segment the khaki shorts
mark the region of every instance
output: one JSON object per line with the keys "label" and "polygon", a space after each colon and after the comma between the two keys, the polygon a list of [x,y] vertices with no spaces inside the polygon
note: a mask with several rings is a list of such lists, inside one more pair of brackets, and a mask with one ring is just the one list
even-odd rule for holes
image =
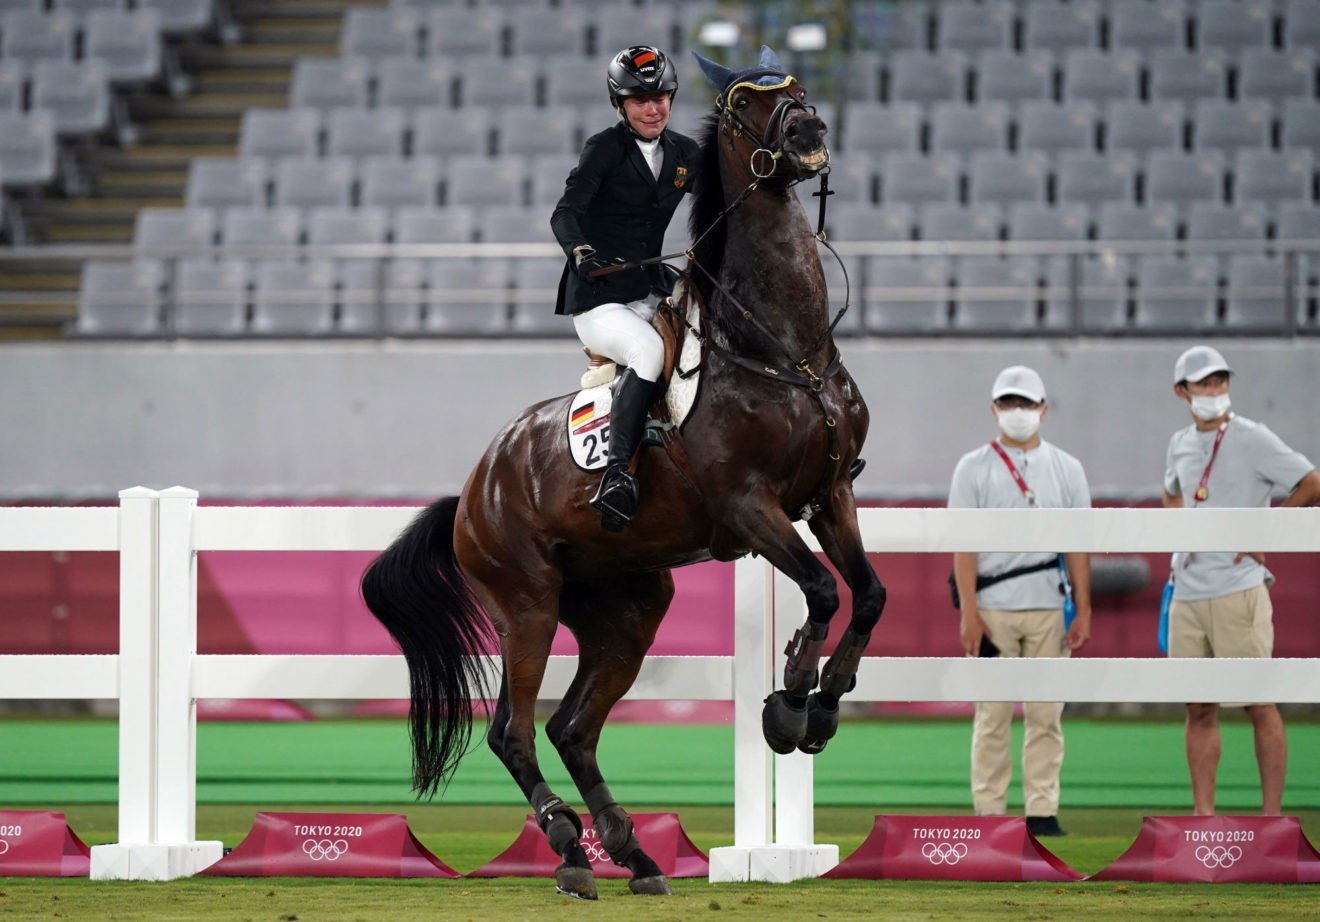
{"label": "khaki shorts", "polygon": [[1274,633],[1272,621],[1272,606],[1267,588],[1261,585],[1236,593],[1207,600],[1185,601],[1174,600],[1170,605],[1169,656],[1195,658],[1267,658],[1272,656]]}

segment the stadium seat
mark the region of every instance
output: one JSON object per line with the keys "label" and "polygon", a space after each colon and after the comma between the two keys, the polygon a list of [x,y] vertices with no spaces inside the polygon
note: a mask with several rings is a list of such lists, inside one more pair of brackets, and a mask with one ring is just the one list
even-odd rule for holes
{"label": "stadium seat", "polygon": [[550,227],[548,210],[543,207],[518,205],[495,205],[479,209],[477,215],[477,228],[480,241],[484,243],[524,243],[535,242],[556,243]]}
{"label": "stadium seat", "polygon": [[955,293],[954,328],[985,333],[1019,333],[1035,329],[1038,294],[1035,269],[1031,257],[966,256],[958,259],[956,265],[957,287]]}
{"label": "stadium seat", "polygon": [[1266,207],[1258,201],[1231,205],[1217,202],[1194,202],[1188,207],[1186,223],[1186,239],[1198,241],[1224,240],[1229,241],[1257,241],[1264,245],[1268,224],[1268,213]]}
{"label": "stadium seat", "polygon": [[1320,47],[1320,6],[1309,0],[1287,0],[1283,16],[1284,23],[1283,30],[1284,46],[1289,49],[1312,49]]}
{"label": "stadium seat", "polygon": [[1087,239],[1090,216],[1086,205],[1075,203],[1067,203],[1051,206],[1042,203],[1018,202],[1010,206],[1008,224],[1008,239],[1022,241],[1083,241]]}
{"label": "stadium seat", "polygon": [[110,11],[114,12],[126,10],[129,5],[128,0],[50,0],[50,5],[53,10],[68,12],[81,20],[91,13],[101,11]]}
{"label": "stadium seat", "polygon": [[[604,68],[598,59],[576,56],[556,56],[545,60],[542,72],[547,107],[567,106],[580,108],[599,107],[607,100],[603,79]],[[627,12],[641,12],[631,8]]]}
{"label": "stadium seat", "polygon": [[482,6],[474,8],[442,7],[432,10],[426,18],[426,45],[428,57],[440,60],[459,58],[474,59],[481,57],[494,57],[503,54],[503,17],[498,7]]}
{"label": "stadium seat", "polygon": [[[557,8],[540,8],[533,6],[522,8],[508,18],[508,26],[510,31],[511,53],[514,58],[532,60],[549,55],[584,55],[586,50],[586,17],[575,15],[566,15],[565,11]],[[663,47],[667,49],[673,46],[667,43]],[[611,55],[619,49],[605,53]]]}
{"label": "stadium seat", "polygon": [[1139,258],[1135,302],[1134,326],[1143,330],[1184,334],[1204,332],[1213,329],[1216,323],[1218,295],[1218,273],[1216,259],[1211,256],[1146,255]]}
{"label": "stadium seat", "polygon": [[[831,204],[842,202],[862,202],[871,203],[875,201],[876,181],[873,157],[850,157],[841,159],[831,164],[830,188],[834,194],[830,200]],[[880,160],[883,164],[884,158],[883,154]]]}
{"label": "stadium seat", "polygon": [[1128,152],[1142,157],[1155,150],[1181,150],[1183,146],[1184,124],[1184,108],[1182,103],[1175,100],[1156,100],[1146,103],[1129,100],[1111,101],[1106,108],[1104,126],[1105,150],[1111,152]]}
{"label": "stadium seat", "polygon": [[251,328],[254,333],[280,336],[324,335],[333,332],[334,302],[334,272],[329,260],[265,260],[257,262],[254,269],[253,315]]}
{"label": "stadium seat", "polygon": [[906,0],[900,4],[888,0],[855,0],[848,5],[850,31],[856,38],[859,46],[886,54],[902,50],[928,50],[930,12],[924,0]]}
{"label": "stadium seat", "polygon": [[947,151],[966,156],[980,150],[1007,150],[1009,114],[1007,103],[987,102],[976,105],[959,102],[943,102],[932,105],[930,113],[930,149],[937,152]]}
{"label": "stadium seat", "polygon": [[589,17],[594,37],[594,57],[591,62],[595,78],[592,83],[598,85],[604,82],[602,63],[624,48],[638,44],[650,44],[666,50],[677,47],[675,34],[676,10],[673,6],[662,4],[648,4],[639,8],[633,5],[601,4],[593,10]]}
{"label": "stadium seat", "polygon": [[337,58],[299,57],[294,64],[290,93],[290,107],[326,110],[338,108],[365,107],[369,101],[369,69],[366,61]]}
{"label": "stadium seat", "polygon": [[491,157],[468,155],[454,155],[445,166],[445,203],[477,206],[496,205],[519,205],[524,202],[525,166],[523,159],[516,157]]}
{"label": "stadium seat", "polygon": [[185,195],[186,206],[190,208],[225,208],[245,206],[264,206],[266,202],[266,170],[259,160],[213,157],[194,157],[190,164]]}
{"label": "stadium seat", "polygon": [[1096,146],[1097,111],[1094,103],[1077,101],[1062,105],[1047,101],[1027,101],[1020,106],[1017,122],[1017,146],[1019,150],[1028,151],[1033,150],[1052,155],[1064,150],[1093,150]]}
{"label": "stadium seat", "polygon": [[205,258],[185,258],[177,263],[173,292],[172,329],[177,334],[187,336],[234,336],[244,334],[246,325],[246,270],[242,263],[234,260],[216,260]]}
{"label": "stadium seat", "polygon": [[1224,199],[1224,178],[1225,160],[1218,151],[1202,151],[1193,153],[1156,150],[1148,156],[1144,173],[1145,202],[1169,202],[1181,206],[1196,201],[1220,201]]}
{"label": "stadium seat", "polygon": [[426,270],[426,260],[406,258],[390,260],[383,267],[381,302],[381,318],[384,333],[392,335],[415,334],[421,330],[422,306],[425,300],[424,285]]}
{"label": "stadium seat", "polygon": [[378,244],[386,242],[388,219],[386,209],[378,207],[353,208],[341,206],[317,206],[309,209],[306,217],[307,242],[312,245]]}
{"label": "stadium seat", "polygon": [[381,61],[414,58],[418,56],[420,19],[416,10],[398,7],[376,9],[361,7],[349,7],[344,14],[340,36],[340,57]]}
{"label": "stadium seat", "polygon": [[943,101],[959,101],[965,99],[965,87],[967,68],[967,57],[960,52],[931,53],[920,51],[896,51],[889,62],[889,101],[910,101],[926,105]]}
{"label": "stadium seat", "polygon": [[1029,100],[1050,100],[1053,96],[1054,73],[1053,54],[1044,50],[1028,51],[1020,54],[1002,49],[984,51],[979,57],[973,77],[974,97],[981,102],[994,101],[1017,103]]}
{"label": "stadium seat", "polygon": [[480,58],[466,62],[457,72],[459,104],[464,107],[492,107],[530,105],[536,103],[538,82],[535,71],[529,63],[499,59]]}
{"label": "stadium seat", "polygon": [[301,215],[298,209],[290,207],[232,207],[225,212],[220,222],[220,238],[227,247],[290,247],[300,244],[302,229]]}
{"label": "stadium seat", "polygon": [[1310,202],[1314,200],[1313,189],[1314,185],[1315,157],[1308,149],[1277,151],[1266,150],[1240,150],[1235,159],[1233,173],[1234,201],[1240,203],[1256,201],[1275,206],[1285,202]]}
{"label": "stadium seat", "polygon": [[918,235],[921,240],[929,242],[985,242],[999,240],[1002,221],[1002,210],[997,204],[981,203],[964,206],[956,203],[938,202],[929,202],[919,206]]}
{"label": "stadium seat", "polygon": [[393,239],[396,244],[468,243],[474,241],[476,224],[475,209],[469,206],[451,206],[441,208],[418,206],[405,206],[396,210],[393,219]]}
{"label": "stadium seat", "polygon": [[1074,0],[1064,3],[1057,0],[1034,0],[1023,5],[1023,45],[1025,49],[1036,49],[1057,54],[1072,48],[1094,48],[1099,46],[1100,6],[1093,0]]}
{"label": "stadium seat", "polygon": [[989,202],[1006,206],[1015,202],[1046,201],[1049,168],[1047,156],[1037,151],[1024,151],[1015,155],[997,151],[978,151],[971,156],[969,172],[968,197],[972,203]]}
{"label": "stadium seat", "polygon": [[410,113],[429,108],[451,108],[454,100],[453,77],[449,64],[440,61],[409,59],[386,59],[377,65],[377,104],[383,107],[394,108]]}
{"label": "stadium seat", "polygon": [[1173,204],[1159,203],[1147,206],[1140,206],[1130,202],[1105,202],[1100,204],[1097,214],[1097,239],[1103,241],[1172,241],[1176,239],[1178,228],[1178,210]]}
{"label": "stadium seat", "polygon": [[827,209],[826,222],[828,239],[832,241],[860,242],[869,241],[897,242],[911,240],[913,231],[914,217],[912,206],[904,204],[896,204],[878,207],[869,203],[849,202],[832,203]]}
{"label": "stadium seat", "polygon": [[406,122],[404,111],[397,109],[380,108],[376,109],[334,109],[329,112],[326,119],[326,150],[328,156],[358,159],[370,156],[402,156],[404,151],[405,126]]}
{"label": "stadium seat", "polygon": [[921,106],[911,102],[894,102],[887,105],[873,102],[855,102],[849,104],[846,110],[847,119],[840,149],[852,152],[878,154],[890,151],[904,151],[915,152],[920,149],[923,116]]}
{"label": "stadium seat", "polygon": [[390,157],[366,157],[361,161],[359,179],[362,206],[376,206],[392,209],[413,205],[434,207],[438,204],[439,174],[437,161],[424,157],[405,159]]}
{"label": "stadium seat", "polygon": [[916,204],[932,201],[955,202],[959,200],[960,162],[958,157],[951,153],[939,153],[928,156],[907,152],[895,152],[882,155],[880,169],[881,182],[880,199],[886,205],[897,202]]}
{"label": "stadium seat", "polygon": [[1243,148],[1265,149],[1271,147],[1272,109],[1270,104],[1263,100],[1249,100],[1233,103],[1217,100],[1208,100],[1197,103],[1194,110],[1192,143],[1195,150],[1217,150],[1230,155]]}
{"label": "stadium seat", "polygon": [[530,200],[533,205],[554,206],[563,195],[567,178],[571,170],[577,166],[579,156],[572,154],[543,156],[532,158],[529,164],[530,192]]}
{"label": "stadium seat", "polygon": [[934,333],[947,329],[950,294],[948,261],[942,257],[919,258],[872,256],[865,261],[866,286],[863,291],[865,307],[865,328],[872,333]]}
{"label": "stadium seat", "polygon": [[44,185],[53,181],[57,173],[57,144],[54,117],[45,110],[18,114],[0,113],[0,175],[5,186]]}
{"label": "stadium seat", "polygon": [[164,281],[164,269],[162,261],[138,259],[131,262],[89,261],[83,265],[78,302],[78,314],[74,327],[77,334],[92,336],[150,336],[159,334],[161,329],[162,293]]}
{"label": "stadium seat", "polygon": [[1124,261],[1105,254],[1097,256],[1076,258],[1056,257],[1048,261],[1045,291],[1045,327],[1054,330],[1072,329],[1073,323],[1073,294],[1076,286],[1079,331],[1083,333],[1116,333],[1126,328],[1129,296],[1127,273]]}
{"label": "stadium seat", "polygon": [[1011,48],[1013,43],[1014,21],[1014,9],[1009,0],[985,0],[978,2],[971,0],[945,0],[939,7],[936,31],[936,49],[942,52],[954,50],[972,53],[993,48]]}
{"label": "stadium seat", "polygon": [[102,61],[83,61],[45,60],[33,64],[31,84],[32,109],[51,113],[57,133],[63,135],[92,135],[109,128],[111,117],[111,93],[105,66]]}
{"label": "stadium seat", "polygon": [[[507,260],[492,258],[471,260],[439,259],[431,261],[428,273],[428,298],[423,325],[424,331],[449,335],[485,336],[507,333],[509,328],[510,268]],[[553,302],[543,308],[553,314]],[[564,332],[572,331],[570,325]]]}
{"label": "stadium seat", "polygon": [[493,131],[491,113],[482,109],[469,109],[423,108],[414,113],[412,129],[412,152],[414,156],[446,157],[458,154],[486,156],[491,152]]}
{"label": "stadium seat", "polygon": [[1130,49],[1106,52],[1095,49],[1069,49],[1064,55],[1062,75],[1063,98],[1066,102],[1085,101],[1104,103],[1117,99],[1137,99],[1140,79],[1140,64],[1138,54]]}
{"label": "stadium seat", "polygon": [[511,332],[518,335],[574,336],[571,318],[555,314],[554,310],[559,282],[565,267],[565,260],[561,257],[521,258],[513,261],[513,284]]}
{"label": "stadium seat", "polygon": [[1093,206],[1106,201],[1131,201],[1135,199],[1136,160],[1131,154],[1120,152],[1100,154],[1091,151],[1065,150],[1057,156],[1055,170],[1055,199],[1060,203],[1078,203]]}
{"label": "stadium seat", "polygon": [[495,116],[497,152],[507,155],[561,155],[576,153],[581,147],[578,136],[578,118],[575,110],[567,106],[557,106],[553,108],[542,108],[521,105],[502,108]]}
{"label": "stadium seat", "polygon": [[1243,99],[1263,99],[1276,102],[1292,97],[1313,98],[1315,93],[1316,51],[1310,48],[1283,51],[1250,48],[1240,54],[1237,71],[1238,98]]}
{"label": "stadium seat", "polygon": [[135,216],[133,241],[134,247],[200,247],[214,244],[217,230],[215,213],[208,209],[188,209],[153,207],[140,208]]}
{"label": "stadium seat", "polygon": [[1195,42],[1199,51],[1212,49],[1234,55],[1247,48],[1272,46],[1273,40],[1273,3],[1269,0],[1198,0],[1195,15]]}
{"label": "stadium seat", "polygon": [[1284,102],[1282,107],[1280,145],[1283,149],[1308,149],[1314,154],[1320,156],[1320,102],[1304,99],[1289,99]]}
{"label": "stadium seat", "polygon": [[1152,2],[1148,0],[1112,0],[1109,10],[1109,44],[1114,49],[1131,49],[1146,53],[1159,48],[1186,48],[1186,23],[1182,2]]}
{"label": "stadium seat", "polygon": [[1148,88],[1151,101],[1175,101],[1190,105],[1204,99],[1225,98],[1227,91],[1227,66],[1223,55],[1216,52],[1192,52],[1180,49],[1157,49],[1149,55],[1148,74]]}
{"label": "stadium seat", "polygon": [[1292,201],[1284,201],[1278,204],[1275,215],[1275,238],[1279,240],[1320,240],[1320,208],[1308,202]]}
{"label": "stadium seat", "polygon": [[881,100],[881,78],[885,71],[882,54],[873,50],[854,50],[845,57],[843,71],[843,95],[850,105],[862,102],[870,103]]}
{"label": "stadium seat", "polygon": [[98,11],[87,14],[83,29],[83,55],[85,59],[103,61],[110,81],[127,83],[151,80],[160,73],[163,61],[163,48],[159,13],[154,10],[135,10],[131,12]]}
{"label": "stadium seat", "polygon": [[69,60],[74,58],[76,23],[73,15],[63,12],[46,13],[37,11],[12,10],[0,16],[0,59],[29,68],[39,62]]}
{"label": "stadium seat", "polygon": [[315,157],[320,153],[319,142],[320,120],[316,111],[309,109],[281,109],[249,108],[244,111],[240,124],[239,141],[239,155],[246,158],[261,158],[269,161],[284,157]]}
{"label": "stadium seat", "polygon": [[166,35],[178,35],[203,31],[212,23],[215,16],[215,0],[135,0],[136,9],[151,9],[156,11],[160,19],[160,28]]}
{"label": "stadium seat", "polygon": [[26,80],[24,69],[16,63],[0,61],[0,114],[17,113],[23,108],[24,88]]}
{"label": "stadium seat", "polygon": [[275,204],[306,209],[318,206],[346,206],[352,203],[353,169],[350,161],[343,158],[310,159],[306,158],[290,158],[278,161],[273,170],[273,200]]}
{"label": "stadium seat", "polygon": [[1282,258],[1261,254],[1237,253],[1229,257],[1225,304],[1224,327],[1240,333],[1279,333],[1284,330],[1287,318],[1287,297],[1285,267]]}

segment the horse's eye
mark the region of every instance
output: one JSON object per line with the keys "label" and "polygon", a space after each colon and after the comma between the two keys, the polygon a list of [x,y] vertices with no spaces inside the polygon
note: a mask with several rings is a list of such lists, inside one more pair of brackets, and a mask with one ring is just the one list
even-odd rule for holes
{"label": "horse's eye", "polygon": [[734,101],[734,107],[740,109],[744,108],[748,105],[749,101],[747,97],[743,96],[738,98]]}

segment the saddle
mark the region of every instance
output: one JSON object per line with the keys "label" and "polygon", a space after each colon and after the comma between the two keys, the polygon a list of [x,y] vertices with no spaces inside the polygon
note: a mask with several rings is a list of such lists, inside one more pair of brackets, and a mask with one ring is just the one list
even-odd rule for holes
{"label": "saddle", "polygon": [[[655,404],[661,404],[661,399],[672,377],[678,358],[678,352],[686,326],[683,305],[687,297],[697,297],[695,290],[690,291],[681,280],[676,287],[673,295],[662,300],[652,321],[652,326],[660,335],[664,344],[664,361],[655,396]],[[609,384],[619,373],[617,362],[584,347],[583,351],[588,360],[588,367],[582,374],[580,384],[583,389]]]}

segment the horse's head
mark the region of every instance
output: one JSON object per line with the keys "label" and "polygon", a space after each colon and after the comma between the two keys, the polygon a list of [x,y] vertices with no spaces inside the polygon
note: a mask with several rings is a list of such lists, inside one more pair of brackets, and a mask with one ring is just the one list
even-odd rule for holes
{"label": "horse's head", "polygon": [[736,72],[696,55],[698,61],[710,82],[717,89],[716,106],[720,132],[729,139],[730,147],[744,147],[750,172],[759,179],[774,177],[795,180],[810,178],[829,164],[829,154],[824,139],[828,127],[805,102],[806,90],[793,76],[787,73],[773,51],[763,45],[758,66]]}

